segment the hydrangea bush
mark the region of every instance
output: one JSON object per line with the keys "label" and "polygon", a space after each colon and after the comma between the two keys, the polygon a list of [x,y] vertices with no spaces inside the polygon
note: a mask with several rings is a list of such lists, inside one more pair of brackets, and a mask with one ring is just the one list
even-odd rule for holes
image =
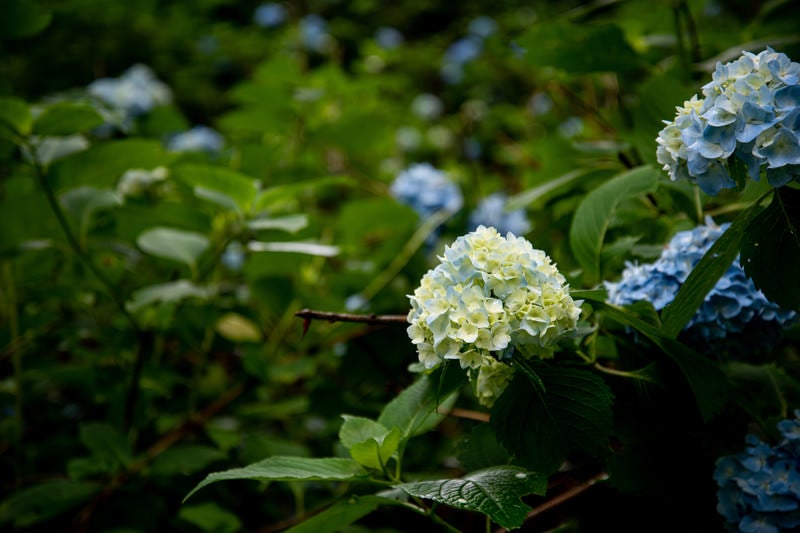
{"label": "hydrangea bush", "polygon": [[796,530],[800,525],[800,410],[796,410],[793,418],[781,420],[777,425],[781,438],[777,443],[771,444],[752,434],[747,434],[745,452],[721,457],[717,460],[714,475],[718,488],[718,511],[733,529],[746,533],[776,533]]}
{"label": "hydrangea bush", "polygon": [[[749,352],[763,352],[769,350],[781,337],[784,328],[796,320],[797,314],[769,301],[747,276],[736,258],[708,294],[700,307],[684,328],[684,337],[695,346],[719,355],[724,350],[736,355],[745,355]],[[730,224],[717,225],[709,218],[706,223],[691,230],[678,232],[664,248],[659,258],[651,263],[641,264],[628,262],[618,282],[604,282],[610,302],[617,305],[626,305],[641,301],[651,302],[656,310],[661,311],[672,302],[683,284],[704,255]]]}
{"label": "hydrangea bush", "polygon": [[408,334],[418,353],[419,359],[426,369],[432,369],[448,359],[457,360],[463,369],[478,370],[479,398],[488,405],[501,391],[509,375],[496,362],[511,360],[516,352],[527,358],[551,358],[558,341],[575,329],[580,312],[579,303],[571,298],[565,278],[543,251],[535,249],[527,239],[509,234],[504,238],[495,228],[479,226],[476,230],[459,238],[446,248],[439,264],[423,276],[419,286],[409,298],[412,308],[408,315]]}

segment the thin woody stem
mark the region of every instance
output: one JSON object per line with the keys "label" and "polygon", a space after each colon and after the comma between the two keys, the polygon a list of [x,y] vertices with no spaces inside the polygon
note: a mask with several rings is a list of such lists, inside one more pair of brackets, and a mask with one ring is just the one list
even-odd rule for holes
{"label": "thin woody stem", "polygon": [[296,312],[295,316],[308,320],[325,320],[329,322],[347,322],[364,323],[370,325],[403,324],[407,324],[407,315],[390,315],[360,314],[340,313],[320,311],[308,309],[303,309]]}

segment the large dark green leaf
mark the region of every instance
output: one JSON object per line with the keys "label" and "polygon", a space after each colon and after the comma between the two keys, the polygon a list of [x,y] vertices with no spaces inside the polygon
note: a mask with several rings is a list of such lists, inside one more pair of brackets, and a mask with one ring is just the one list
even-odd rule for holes
{"label": "large dark green leaf", "polygon": [[57,516],[87,501],[101,489],[97,483],[71,481],[58,479],[44,482],[18,491],[12,496],[0,504],[0,524],[12,522],[14,526],[20,528],[30,526]]}
{"label": "large dark green leaf", "polygon": [[703,419],[708,420],[722,407],[726,400],[729,390],[725,376],[714,362],[696,353],[678,341],[666,336],[659,328],[643,320],[627,310],[609,304],[589,291],[573,291],[574,297],[589,301],[594,308],[619,324],[633,328],[650,340],[666,354],[678,366],[688,382],[693,392]]}
{"label": "large dark green leaf", "polygon": [[752,219],[760,209],[756,204],[740,213],[727,229],[708,250],[694,268],[682,285],[672,301],[662,311],[662,334],[674,339],[691,319],[702,304],[708,294],[729,267],[738,254],[745,230]]}
{"label": "large dark green leaf", "polygon": [[71,102],[61,102],[47,107],[35,120],[33,124],[33,133],[45,136],[63,136],[87,131],[103,123],[103,119],[91,105]]}
{"label": "large dark green leaf", "polygon": [[616,176],[588,194],[579,205],[575,212],[570,230],[569,238],[572,251],[584,271],[587,284],[592,285],[598,281],[601,273],[600,257],[606,233],[619,204],[630,197],[651,192],[656,188],[661,173],[649,166],[643,166]]}
{"label": "large dark green leaf", "polygon": [[550,21],[535,25],[518,40],[519,45],[526,50],[524,58],[529,64],[539,67],[553,67],[572,73],[583,73],[609,71],[622,72],[629,71],[640,66],[640,61],[636,53],[626,40],[620,28],[614,25],[590,26],[573,24],[563,21]]}
{"label": "large dark green leaf", "polygon": [[496,466],[468,474],[460,479],[451,479],[411,482],[396,486],[412,496],[431,500],[461,509],[481,512],[503,527],[509,529],[521,528],[530,509],[520,498],[530,494],[544,495],[547,487],[547,478],[541,475],[516,466]]}
{"label": "large dark green leaf", "polygon": [[234,533],[241,530],[242,524],[237,516],[214,503],[208,502],[197,505],[182,507],[178,513],[178,517],[196,526],[203,531],[214,533]]}
{"label": "large dark green leaf", "polygon": [[536,393],[527,377],[519,372],[492,408],[491,424],[495,429],[498,441],[528,467],[536,471],[549,474],[556,470],[571,451],[582,450],[598,456],[606,449],[611,430],[611,407],[613,397],[608,387],[600,377],[589,369],[562,365],[536,366],[536,371],[545,386],[545,392],[541,395]]}
{"label": "large dark green leaf", "polygon": [[[397,427],[402,430],[404,438],[410,438],[431,430],[446,416],[440,413],[450,408],[455,401],[457,395],[453,392],[462,382],[452,379],[447,381],[446,389],[442,389],[442,384],[439,380],[440,372],[432,375],[423,375],[413,384],[407,388],[385,406],[378,419],[381,424],[387,427]],[[454,371],[449,373],[453,377],[464,374]]]}
{"label": "large dark green leaf", "polygon": [[370,495],[355,495],[337,503],[307,520],[287,530],[286,533],[339,533],[345,527],[376,510],[381,505],[401,506],[406,504],[393,499]]}
{"label": "large dark green leaf", "polygon": [[314,458],[283,456],[277,456],[243,467],[210,474],[193,489],[184,499],[185,501],[200,489],[212,483],[220,481],[233,480],[314,481],[326,480],[335,481],[353,481],[366,478],[369,474],[360,464],[353,460],[342,458]]}
{"label": "large dark green leaf", "polygon": [[741,263],[746,273],[768,299],[788,309],[800,309],[800,276],[797,269],[800,264],[800,199],[800,191],[787,187],[776,189],[771,204],[754,218],[745,229],[741,247]]}
{"label": "large dark green leaf", "polygon": [[38,2],[31,0],[3,0],[0,4],[0,40],[28,37],[40,32],[49,24],[52,18],[52,14],[41,7]]}

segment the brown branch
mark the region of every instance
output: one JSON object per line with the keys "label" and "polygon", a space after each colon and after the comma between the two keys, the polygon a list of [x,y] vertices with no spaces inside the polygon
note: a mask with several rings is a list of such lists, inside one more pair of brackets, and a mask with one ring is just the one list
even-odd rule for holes
{"label": "brown branch", "polygon": [[370,325],[403,324],[407,324],[407,319],[406,315],[386,315],[364,314],[337,313],[331,312],[319,311],[308,309],[304,309],[295,313],[295,316],[302,318],[308,321],[316,319],[331,322],[347,322],[364,323]]}
{"label": "brown branch", "polygon": [[489,413],[459,408],[452,408],[448,410],[437,410],[437,413],[447,416],[452,416],[457,418],[468,419],[483,422],[490,422],[490,417]]}
{"label": "brown branch", "polygon": [[[609,477],[606,472],[600,472],[590,478],[551,498],[527,513],[526,521],[555,507],[577,496],[590,488],[599,481],[607,480]],[[493,533],[505,533],[509,530],[505,528],[499,528]]]}

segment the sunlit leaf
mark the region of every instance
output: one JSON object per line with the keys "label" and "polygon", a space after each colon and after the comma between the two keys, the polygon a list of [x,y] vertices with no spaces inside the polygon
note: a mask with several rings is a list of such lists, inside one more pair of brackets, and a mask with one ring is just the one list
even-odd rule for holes
{"label": "sunlit leaf", "polygon": [[162,227],[157,227],[146,231],[137,238],[137,244],[142,250],[155,256],[180,262],[193,267],[196,263],[198,258],[207,248],[209,244],[207,237],[198,233]]}

